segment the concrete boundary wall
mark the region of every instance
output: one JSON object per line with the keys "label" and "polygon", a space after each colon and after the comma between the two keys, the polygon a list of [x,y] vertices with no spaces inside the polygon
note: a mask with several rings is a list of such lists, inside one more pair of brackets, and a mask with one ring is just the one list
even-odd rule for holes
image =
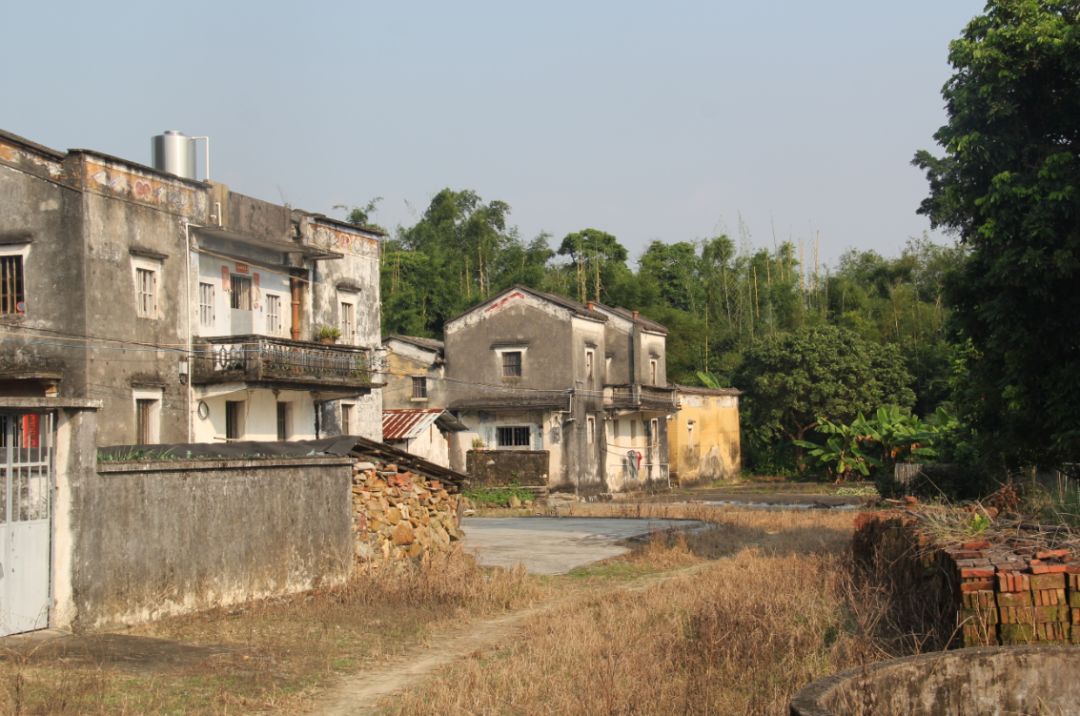
{"label": "concrete boundary wall", "polygon": [[345,457],[305,457],[267,460],[213,459],[99,463],[97,473],[73,487],[71,519],[73,545],[71,589],[74,611],[73,627],[83,629],[146,621],[171,615],[341,583],[348,578],[353,559],[351,491],[353,461]]}

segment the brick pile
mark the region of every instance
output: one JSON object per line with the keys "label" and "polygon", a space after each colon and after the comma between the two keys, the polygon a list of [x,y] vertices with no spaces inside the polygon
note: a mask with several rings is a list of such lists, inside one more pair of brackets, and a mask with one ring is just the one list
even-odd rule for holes
{"label": "brick pile", "polygon": [[352,494],[356,558],[362,561],[394,561],[421,557],[426,553],[448,551],[453,543],[462,537],[458,506],[459,496],[448,491],[443,483],[415,472],[401,469],[395,464],[366,459],[355,462],[353,467]]}
{"label": "brick pile", "polygon": [[937,545],[912,514],[891,511],[859,515],[854,542],[856,556],[862,563],[881,559],[891,567],[893,589],[908,591],[911,598],[938,601],[955,613],[958,638],[964,646],[1058,643],[1080,644],[1080,554],[1067,549],[1049,549],[1033,538],[1000,537]]}

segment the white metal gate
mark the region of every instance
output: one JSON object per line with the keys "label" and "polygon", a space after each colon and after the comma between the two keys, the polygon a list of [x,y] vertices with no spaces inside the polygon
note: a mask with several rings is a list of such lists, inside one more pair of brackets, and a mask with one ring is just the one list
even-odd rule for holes
{"label": "white metal gate", "polygon": [[0,463],[3,467],[0,502],[0,635],[23,632],[47,627],[50,601],[50,539],[51,535],[50,498],[53,481],[53,414],[17,413],[0,413]]}

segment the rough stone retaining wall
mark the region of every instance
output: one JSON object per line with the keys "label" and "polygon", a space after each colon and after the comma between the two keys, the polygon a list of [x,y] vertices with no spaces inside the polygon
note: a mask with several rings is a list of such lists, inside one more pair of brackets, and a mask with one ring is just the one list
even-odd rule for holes
{"label": "rough stone retaining wall", "polygon": [[427,553],[446,551],[461,537],[459,510],[459,495],[451,493],[442,481],[403,469],[395,464],[372,457],[357,459],[352,468],[352,500],[356,558],[362,561],[395,561],[407,558],[418,558]]}
{"label": "rough stone retaining wall", "polygon": [[[914,518],[902,512],[864,513],[857,518],[854,545],[855,556],[862,564],[876,563],[888,570],[894,591],[905,592],[910,602],[940,608],[923,610],[922,614],[955,615],[951,628],[959,627],[953,645],[969,646],[1067,642],[1080,645],[1080,556],[1067,549],[1046,549],[1035,540],[1013,537],[1003,541],[980,539],[937,545]],[[910,625],[925,631],[935,627],[947,637],[951,626],[944,619],[938,624]]]}

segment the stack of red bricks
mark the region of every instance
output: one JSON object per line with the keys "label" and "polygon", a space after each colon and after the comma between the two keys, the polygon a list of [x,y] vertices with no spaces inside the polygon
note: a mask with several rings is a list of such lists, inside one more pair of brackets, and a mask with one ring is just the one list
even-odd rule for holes
{"label": "stack of red bricks", "polygon": [[[957,616],[964,646],[1061,642],[1080,644],[1080,554],[1064,548],[1052,549],[1040,546],[1037,539],[1006,538],[973,540],[959,544],[936,546],[920,528],[917,520],[903,513],[887,512],[863,516],[856,527],[856,548],[867,555],[883,545],[894,560],[898,552],[895,544],[875,545],[871,542],[906,540],[911,548],[897,566],[903,570],[905,562],[914,578],[897,582],[905,589],[920,589],[918,574],[928,574],[942,568],[956,577],[946,582],[958,585],[959,593]],[[927,589],[940,589],[939,581],[926,583]]]}

